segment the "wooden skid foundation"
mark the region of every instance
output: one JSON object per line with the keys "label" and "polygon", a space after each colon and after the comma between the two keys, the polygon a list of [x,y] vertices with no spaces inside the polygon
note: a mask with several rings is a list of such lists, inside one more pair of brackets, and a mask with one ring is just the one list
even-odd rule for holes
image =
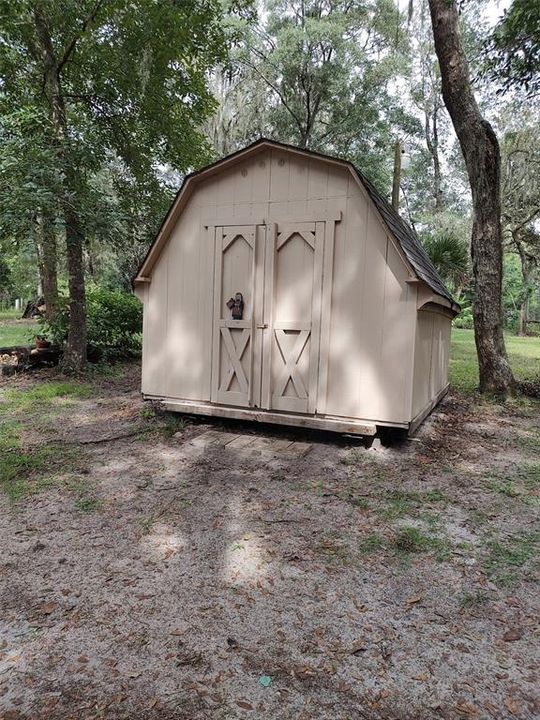
{"label": "wooden skid foundation", "polygon": [[168,399],[155,398],[145,395],[146,399],[162,400],[165,409],[176,412],[259,422],[286,426],[307,428],[342,433],[370,436],[374,436],[378,430],[375,423],[352,419],[324,417],[271,412],[271,411],[242,408]]}

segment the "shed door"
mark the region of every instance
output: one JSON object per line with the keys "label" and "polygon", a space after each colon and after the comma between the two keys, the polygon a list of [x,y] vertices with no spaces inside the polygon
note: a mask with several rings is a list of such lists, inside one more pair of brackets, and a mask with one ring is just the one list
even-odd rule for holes
{"label": "shed door", "polygon": [[[254,326],[258,306],[262,309],[262,300],[257,299],[257,290],[262,297],[262,289],[256,277],[262,275],[257,266],[257,245],[258,233],[263,231],[255,225],[243,226],[224,226],[215,228],[214,299],[214,328],[212,368],[212,385],[211,398],[212,402],[241,406],[250,406],[258,399],[254,394],[254,390],[260,383],[260,370],[254,367],[255,343]],[[237,293],[242,293],[244,305],[243,319],[233,320],[227,303]]]}
{"label": "shed door", "polygon": [[267,228],[265,275],[265,296],[264,319],[267,328],[264,334],[262,380],[262,408],[302,413],[316,413],[321,316],[322,278],[325,222],[297,222],[275,224]]}

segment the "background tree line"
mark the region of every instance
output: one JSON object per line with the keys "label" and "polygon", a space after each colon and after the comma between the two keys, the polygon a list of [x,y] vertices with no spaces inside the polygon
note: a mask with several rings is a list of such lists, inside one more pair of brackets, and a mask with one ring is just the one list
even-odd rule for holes
{"label": "background tree line", "polygon": [[[539,330],[540,310],[540,109],[538,105],[540,53],[540,12],[534,0],[515,0],[494,29],[482,20],[489,3],[473,0],[459,7],[434,0],[413,0],[406,9],[392,0],[168,0],[158,3],[151,0],[2,0],[1,7],[0,84],[0,297],[7,301],[43,292],[52,317],[67,297],[65,367],[77,369],[84,365],[86,342],[86,286],[129,292],[130,282],[184,174],[263,135],[352,160],[389,198],[395,140],[405,145],[411,166],[402,173],[400,211],[417,231],[439,271],[464,308],[459,324],[480,329],[495,335],[504,326],[520,334]],[[445,73],[444,44],[437,22],[448,36],[453,23],[464,61],[461,95],[452,109],[456,80]],[[482,297],[497,290],[498,279],[486,290],[484,262],[502,266],[502,317],[482,306]],[[491,201],[500,205],[500,228],[486,243],[482,214]],[[463,87],[477,109],[477,123],[463,140]],[[500,147],[500,164],[478,178],[470,177],[473,166]],[[471,188],[474,182],[498,184],[500,195],[479,198]],[[503,345],[485,351],[504,355]]]}

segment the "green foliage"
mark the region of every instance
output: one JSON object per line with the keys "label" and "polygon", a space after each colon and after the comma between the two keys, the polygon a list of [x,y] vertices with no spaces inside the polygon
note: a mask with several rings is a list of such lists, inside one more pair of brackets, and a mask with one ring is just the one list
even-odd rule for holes
{"label": "green foliage", "polygon": [[424,216],[422,220],[421,240],[429,256],[443,280],[452,292],[460,294],[469,281],[469,246],[471,230],[469,222],[455,212],[447,211]]}
{"label": "green foliage", "polygon": [[469,258],[468,245],[462,238],[448,231],[425,237],[424,242],[424,246],[433,263],[437,269],[442,279],[449,285],[453,287],[460,287],[464,282],[467,274],[469,263]]}
{"label": "green foliage", "polygon": [[513,89],[523,89],[529,96],[537,95],[540,91],[540,6],[537,0],[513,0],[510,9],[505,11],[504,15],[495,28],[485,48],[486,70],[488,76],[500,83],[500,93]]}
{"label": "green foliage", "polygon": [[[90,289],[87,294],[87,312],[88,344],[102,353],[104,359],[113,359],[135,355],[140,352],[141,344],[142,320],[142,304],[132,295],[119,291],[113,291],[101,289]],[[68,328],[68,305],[64,299],[56,316],[51,322],[42,321],[42,325],[47,336],[56,343],[62,344],[66,341]]]}
{"label": "green foliage", "polygon": [[[247,3],[216,0],[113,0],[105,2],[92,0],[0,0],[2,31],[0,57],[0,239],[9,243],[14,255],[33,252],[31,295],[35,295],[38,238],[41,224],[59,239],[67,239],[66,251],[71,250],[71,308],[81,311],[84,281],[81,246],[87,251],[87,272],[91,275],[101,272],[101,256],[127,259],[126,267],[117,272],[114,284],[124,286],[156,229],[179,176],[210,159],[212,152],[200,126],[216,105],[207,85],[207,73],[217,63],[226,60],[228,34],[225,16],[245,7]],[[70,330],[77,339],[85,337],[82,320]]]}
{"label": "green foliage", "polygon": [[243,41],[235,54],[234,73],[216,89],[226,106],[210,129],[221,150],[229,151],[261,134],[286,142],[344,157],[356,163],[384,191],[390,187],[390,159],[394,130],[417,134],[421,129],[419,123],[391,94],[391,82],[408,68],[406,53],[408,48],[404,17],[391,0],[371,0],[367,2],[340,0],[329,4],[326,0],[266,0],[261,23],[245,29]]}
{"label": "green foliage", "polygon": [[461,307],[461,313],[454,319],[453,324],[454,327],[462,329],[473,329],[474,325],[473,311],[471,302],[466,298],[457,297],[456,299]]}

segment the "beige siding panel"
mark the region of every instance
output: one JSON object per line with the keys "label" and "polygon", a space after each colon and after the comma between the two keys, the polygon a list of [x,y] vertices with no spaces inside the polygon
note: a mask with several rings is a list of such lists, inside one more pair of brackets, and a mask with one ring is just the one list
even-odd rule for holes
{"label": "beige siding panel", "polygon": [[307,193],[307,199],[323,200],[326,201],[328,185],[328,167],[325,163],[312,159],[311,159],[308,166],[309,170]]}
{"label": "beige siding panel", "polygon": [[330,198],[347,196],[349,191],[349,182],[351,178],[351,175],[349,170],[345,168],[329,165],[328,168],[328,192],[327,196]]}
{"label": "beige siding panel", "polygon": [[384,379],[382,388],[379,394],[379,406],[377,417],[388,421],[405,422],[411,419],[409,413],[410,384],[412,380],[414,339],[416,320],[416,292],[406,283],[408,272],[390,239],[388,238],[384,293],[384,314],[382,324],[383,331],[380,368]]}
{"label": "beige siding panel", "polygon": [[294,200],[301,199],[305,200],[308,196],[308,186],[310,170],[310,164],[303,159],[299,160],[289,160],[289,166],[290,170],[289,175],[289,199]]}
{"label": "beige siding panel", "polygon": [[328,386],[326,402],[326,411],[331,414],[355,417],[360,411],[360,400],[362,375],[361,371],[370,361],[370,347],[364,342],[363,327],[366,323],[366,311],[363,305],[363,287],[368,225],[368,206],[352,184],[347,188],[351,196],[347,200],[343,222],[336,224],[334,259],[334,276],[331,300],[331,319],[328,370]]}
{"label": "beige siding panel", "polygon": [[414,370],[413,402],[412,413],[413,417],[422,411],[440,392],[448,384],[448,370],[451,327],[451,319],[442,313],[426,310],[417,312],[417,321]]}
{"label": "beige siding panel", "polygon": [[143,340],[142,377],[142,392],[146,394],[165,394],[165,384],[167,369],[165,355],[163,351],[167,335],[167,307],[168,303],[167,294],[168,283],[167,270],[169,245],[163,251],[158,262],[152,271],[152,282],[148,285],[147,296],[144,308],[144,316],[145,332]]}
{"label": "beige siding panel", "polygon": [[431,371],[432,349],[434,314],[429,312],[418,312],[415,345],[413,400],[412,416],[414,417],[426,407],[433,395],[433,391],[431,385]]}
{"label": "beige siding panel", "polygon": [[289,161],[289,155],[283,151],[272,151],[271,155],[270,170],[270,197],[273,202],[284,201],[289,198],[289,178],[290,174]]}
{"label": "beige siding panel", "polygon": [[432,385],[434,394],[440,392],[446,385],[448,381],[448,367],[450,340],[451,324],[451,320],[445,315],[434,313],[434,332],[432,348],[432,360],[431,364],[432,370]]}
{"label": "beige siding panel", "polygon": [[252,191],[252,201],[255,203],[263,203],[268,202],[270,189],[269,184],[271,165],[271,155],[268,151],[256,159],[256,164],[251,169]]}
{"label": "beige siding panel", "polygon": [[163,349],[168,367],[166,393],[170,397],[182,397],[188,399],[200,399],[203,393],[202,383],[204,374],[203,363],[194,360],[203,356],[204,337],[200,323],[201,304],[204,300],[202,289],[203,283],[205,292],[211,292],[210,282],[200,276],[201,252],[205,246],[206,234],[201,233],[198,209],[189,204],[179,220],[169,244],[168,267],[167,336]]}

